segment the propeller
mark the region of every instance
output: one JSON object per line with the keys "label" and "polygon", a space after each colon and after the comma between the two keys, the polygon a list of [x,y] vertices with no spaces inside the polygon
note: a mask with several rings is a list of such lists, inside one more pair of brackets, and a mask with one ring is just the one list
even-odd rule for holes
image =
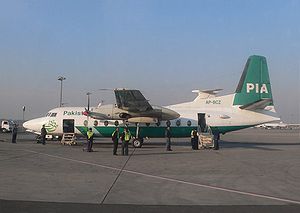
{"label": "propeller", "polygon": [[87,109],[89,112],[90,104],[90,97],[91,93],[89,92],[85,95],[87,95]]}
{"label": "propeller", "polygon": [[[95,112],[95,109],[91,111],[90,110],[90,95],[93,93],[89,92],[87,94],[86,92],[87,98],[87,107],[83,113],[83,115],[87,116],[87,120],[89,117],[100,120],[104,120],[108,118],[105,116],[106,115],[98,112]],[[101,103],[104,101],[101,100],[100,104],[98,106],[98,110],[101,105]]]}

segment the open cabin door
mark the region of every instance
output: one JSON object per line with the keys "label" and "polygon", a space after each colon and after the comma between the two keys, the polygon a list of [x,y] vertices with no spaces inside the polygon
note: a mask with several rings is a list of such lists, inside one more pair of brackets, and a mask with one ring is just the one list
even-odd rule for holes
{"label": "open cabin door", "polygon": [[206,132],[206,122],[205,113],[198,113],[198,126],[199,132]]}
{"label": "open cabin door", "polygon": [[74,133],[74,119],[63,119],[63,133]]}

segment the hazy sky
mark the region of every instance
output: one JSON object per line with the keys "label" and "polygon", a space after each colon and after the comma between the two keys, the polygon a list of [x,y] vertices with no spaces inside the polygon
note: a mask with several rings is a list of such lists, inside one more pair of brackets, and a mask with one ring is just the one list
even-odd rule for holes
{"label": "hazy sky", "polygon": [[102,92],[97,89],[123,87],[140,89],[153,104],[165,105],[192,100],[196,95],[190,92],[194,89],[203,89],[224,88],[223,94],[232,93],[235,89],[248,56],[255,54],[266,56],[268,63],[275,105],[278,113],[285,122],[299,122],[300,104],[300,1],[296,0],[269,1],[255,0],[244,1],[240,0],[125,0],[89,1],[63,0],[0,0],[0,118],[22,119],[22,106],[26,105],[25,120],[43,115],[50,109],[58,106],[59,100],[60,82],[56,79],[60,75],[65,76],[63,101],[69,106],[86,106],[86,92],[92,92],[92,104],[97,105],[100,100],[110,103],[114,101],[113,92]]}

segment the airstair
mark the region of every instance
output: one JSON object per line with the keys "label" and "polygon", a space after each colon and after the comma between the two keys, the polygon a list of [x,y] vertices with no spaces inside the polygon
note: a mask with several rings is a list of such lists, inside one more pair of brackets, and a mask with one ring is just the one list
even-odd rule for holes
{"label": "airstair", "polygon": [[209,127],[207,125],[205,129],[202,133],[200,130],[199,137],[199,147],[200,149],[207,148],[213,148],[214,144],[213,136]]}
{"label": "airstair", "polygon": [[74,133],[64,133],[61,141],[61,144],[66,145],[74,145],[78,144],[76,142],[76,138]]}
{"label": "airstair", "polygon": [[213,149],[218,150],[219,148],[218,140],[217,135],[214,135],[211,130],[211,128],[207,125],[205,129],[205,131],[199,133],[199,143],[198,145],[199,149]]}
{"label": "airstair", "polygon": [[199,149],[210,149],[210,148],[218,150],[219,148],[219,144],[218,142],[219,138],[219,134],[216,134],[214,135],[209,125],[207,125],[206,121],[206,117],[205,113],[198,113],[198,123],[199,143],[198,145]]}

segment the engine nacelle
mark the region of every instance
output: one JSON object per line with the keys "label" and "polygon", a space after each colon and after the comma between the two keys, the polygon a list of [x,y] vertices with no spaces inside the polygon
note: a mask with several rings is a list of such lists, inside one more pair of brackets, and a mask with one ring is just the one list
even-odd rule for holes
{"label": "engine nacelle", "polygon": [[130,118],[129,117],[128,122],[133,123],[157,123],[158,121],[158,119],[149,117],[132,117],[134,118]]}

